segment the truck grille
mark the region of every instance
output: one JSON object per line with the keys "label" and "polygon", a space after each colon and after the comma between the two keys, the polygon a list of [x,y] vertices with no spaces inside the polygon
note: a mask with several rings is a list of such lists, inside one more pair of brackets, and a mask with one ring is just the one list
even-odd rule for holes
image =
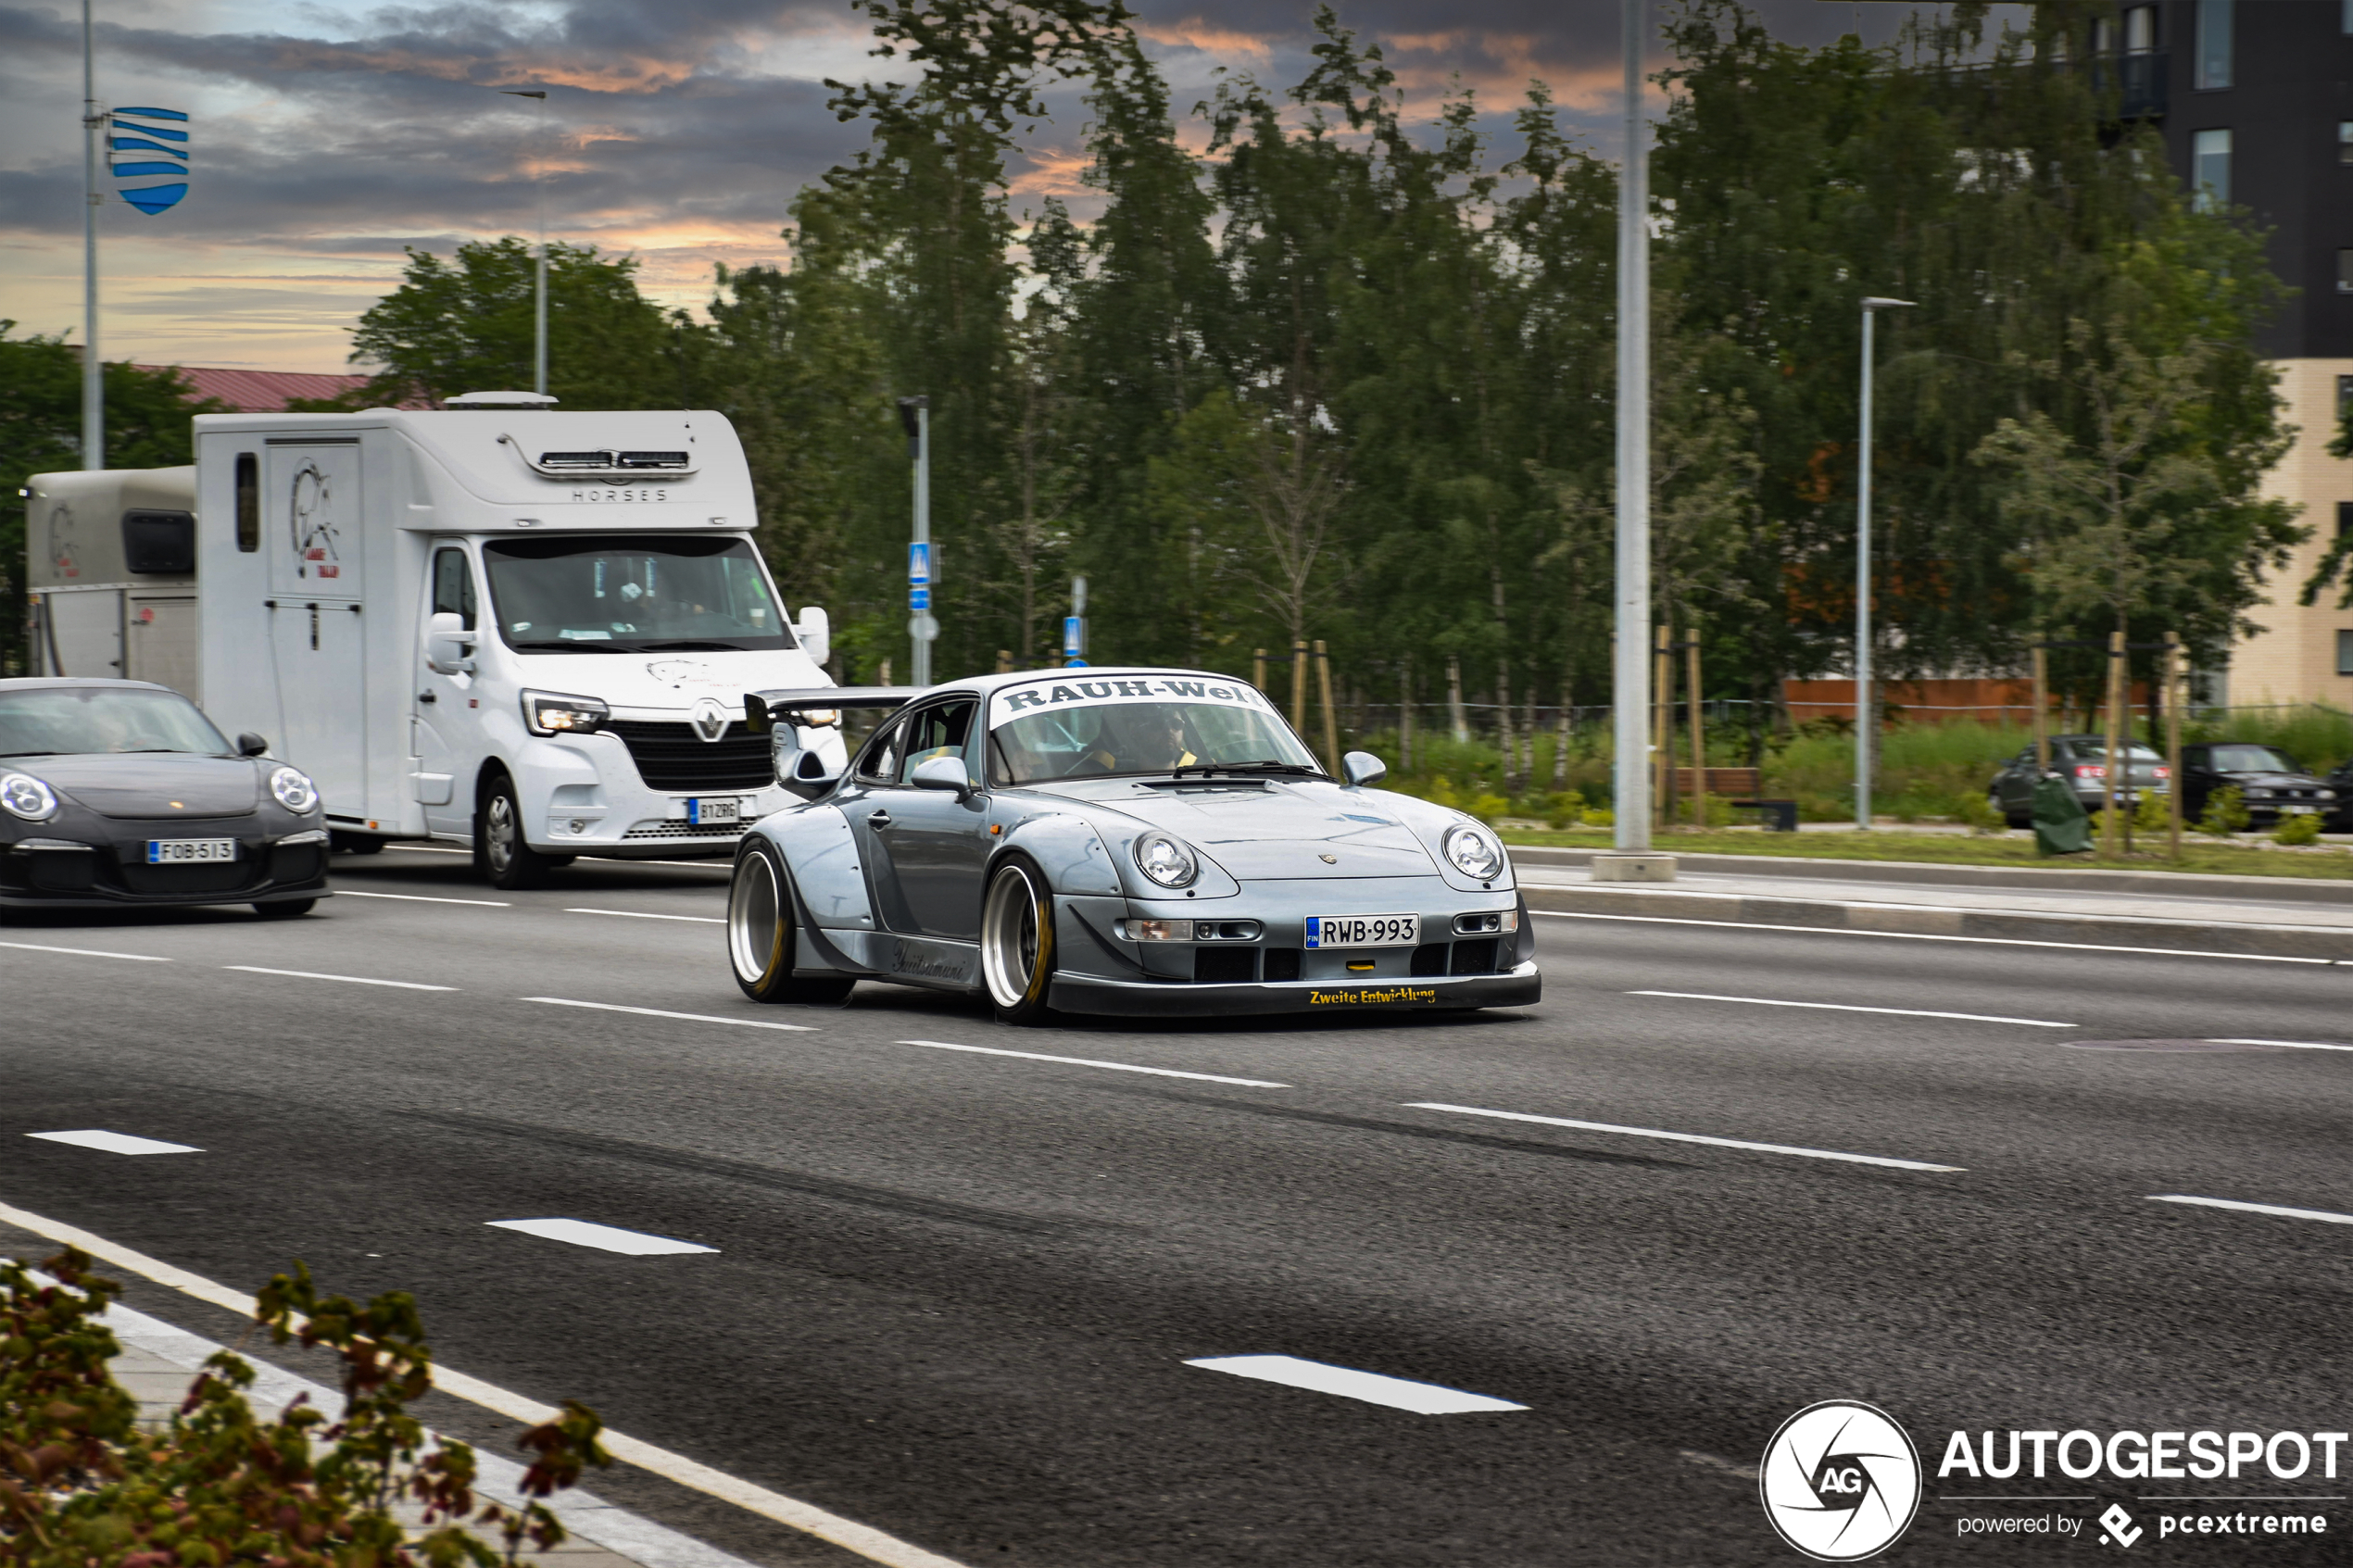
{"label": "truck grille", "polygon": [[699,792],[747,791],[770,787],[774,782],[772,745],[768,736],[752,734],[741,721],[734,721],[720,741],[704,743],[687,722],[614,721],[607,726],[623,741],[643,781],[649,787],[667,791]]}

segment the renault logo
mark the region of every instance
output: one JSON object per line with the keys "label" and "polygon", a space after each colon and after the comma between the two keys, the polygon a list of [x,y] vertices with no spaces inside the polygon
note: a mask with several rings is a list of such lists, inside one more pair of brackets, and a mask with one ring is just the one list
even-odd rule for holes
{"label": "renault logo", "polygon": [[706,743],[715,743],[724,737],[732,721],[731,711],[715,698],[706,697],[698,700],[694,708],[691,722],[699,738]]}

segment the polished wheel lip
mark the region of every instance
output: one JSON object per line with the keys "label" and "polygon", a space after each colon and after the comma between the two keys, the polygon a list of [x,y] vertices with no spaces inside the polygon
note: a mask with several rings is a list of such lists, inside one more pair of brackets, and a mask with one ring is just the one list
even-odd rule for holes
{"label": "polished wheel lip", "polygon": [[511,797],[503,788],[493,793],[485,810],[485,857],[493,871],[503,874],[514,861],[519,830]]}
{"label": "polished wheel lip", "polygon": [[[782,920],[782,899],[774,865],[766,856],[753,851],[739,859],[732,884],[728,913],[728,946],[732,963],[740,978],[755,984],[767,975],[774,960]],[[755,949],[759,955],[756,962],[750,960]]]}
{"label": "polished wheel lip", "polygon": [[982,972],[991,1000],[1001,1008],[1015,1008],[1029,998],[1037,985],[1038,899],[1029,877],[1017,867],[1006,867],[991,880],[984,912],[981,949]]}

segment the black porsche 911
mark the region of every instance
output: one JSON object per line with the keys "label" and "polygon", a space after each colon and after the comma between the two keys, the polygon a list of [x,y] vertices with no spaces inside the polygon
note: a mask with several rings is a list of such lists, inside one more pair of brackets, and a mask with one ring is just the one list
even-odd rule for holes
{"label": "black porsche 911", "polygon": [[120,908],[249,903],[265,918],[300,917],[324,895],[329,839],[316,786],[301,771],[268,758],[265,739],[247,733],[232,745],[194,703],[163,685],[111,678],[0,679],[0,910],[68,906]]}

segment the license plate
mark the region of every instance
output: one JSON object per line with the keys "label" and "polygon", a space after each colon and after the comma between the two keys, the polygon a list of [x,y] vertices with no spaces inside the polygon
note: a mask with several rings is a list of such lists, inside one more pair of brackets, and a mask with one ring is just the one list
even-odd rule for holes
{"label": "license plate", "polygon": [[2304,804],[2281,804],[2276,809],[2281,814],[2317,814],[2320,809],[2316,806]]}
{"label": "license plate", "polygon": [[742,803],[739,797],[694,798],[686,801],[686,819],[690,824],[700,825],[740,822]]}
{"label": "license plate", "polygon": [[170,864],[233,861],[236,859],[236,841],[233,838],[147,841],[145,860],[150,864]]}
{"label": "license plate", "polygon": [[1309,917],[1306,922],[1305,946],[1308,949],[1376,947],[1417,945],[1419,941],[1419,914],[1397,914]]}

